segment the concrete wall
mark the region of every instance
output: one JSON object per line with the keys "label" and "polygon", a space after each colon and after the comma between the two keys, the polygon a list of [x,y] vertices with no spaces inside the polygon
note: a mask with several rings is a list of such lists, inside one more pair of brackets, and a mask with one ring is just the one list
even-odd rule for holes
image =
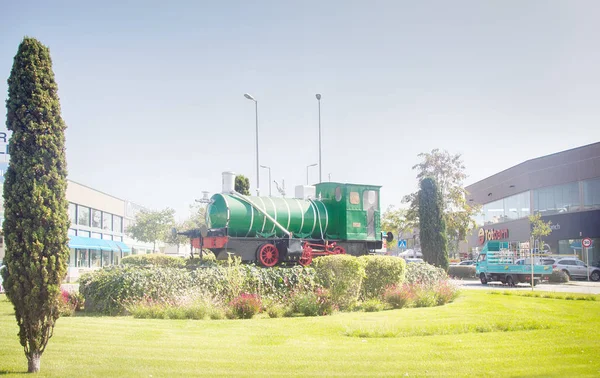
{"label": "concrete wall", "polygon": [[78,183],[69,180],[67,188],[66,197],[68,201],[88,207],[108,212],[123,217],[125,216],[125,201]]}

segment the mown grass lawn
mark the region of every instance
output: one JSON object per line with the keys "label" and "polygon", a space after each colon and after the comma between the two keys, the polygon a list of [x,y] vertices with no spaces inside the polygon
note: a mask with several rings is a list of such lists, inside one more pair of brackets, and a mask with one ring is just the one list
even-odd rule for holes
{"label": "mown grass lawn", "polygon": [[[464,291],[454,303],[442,307],[405,309],[372,313],[342,313],[327,317],[237,320],[142,320],[129,317],[103,317],[81,316],[60,319],[47,349],[43,356],[40,376],[67,377],[101,376],[106,377],[170,377],[203,375],[238,376],[377,376],[467,376],[522,377],[527,376],[600,377],[600,297],[593,301],[535,298],[510,295],[497,295],[476,291]],[[26,360],[17,339],[17,328],[11,304],[0,295],[0,374],[16,375],[26,371]]]}

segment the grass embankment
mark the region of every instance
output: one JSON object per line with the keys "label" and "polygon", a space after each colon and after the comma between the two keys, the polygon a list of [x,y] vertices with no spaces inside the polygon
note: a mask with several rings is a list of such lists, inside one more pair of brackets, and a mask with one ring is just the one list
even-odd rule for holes
{"label": "grass embankment", "polygon": [[[454,303],[442,307],[405,309],[373,313],[342,313],[327,317],[236,320],[142,320],[129,317],[102,317],[80,316],[59,319],[53,338],[42,358],[41,376],[166,377],[203,375],[242,376],[256,375],[285,376],[340,375],[367,376],[380,375],[403,376],[600,376],[600,301],[554,299],[491,294],[477,291],[464,291]],[[0,374],[19,374],[26,370],[26,361],[16,335],[17,327],[10,303],[0,295]]]}

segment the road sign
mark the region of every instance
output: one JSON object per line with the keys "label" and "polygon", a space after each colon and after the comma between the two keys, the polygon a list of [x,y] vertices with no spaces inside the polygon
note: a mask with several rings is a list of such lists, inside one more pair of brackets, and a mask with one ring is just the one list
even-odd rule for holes
{"label": "road sign", "polygon": [[407,247],[407,240],[405,239],[402,239],[398,240],[398,248],[402,249],[406,249]]}
{"label": "road sign", "polygon": [[582,246],[586,248],[588,248],[592,246],[592,240],[589,238],[584,238],[582,241]]}

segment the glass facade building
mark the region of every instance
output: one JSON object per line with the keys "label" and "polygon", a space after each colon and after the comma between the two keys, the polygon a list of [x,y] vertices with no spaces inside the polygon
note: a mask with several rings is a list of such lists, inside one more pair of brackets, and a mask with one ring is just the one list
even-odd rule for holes
{"label": "glass facade building", "polygon": [[[551,222],[551,233],[542,239],[544,244],[537,243],[535,248],[552,255],[577,255],[583,262],[600,263],[600,143],[592,144],[529,160],[500,172],[466,187],[468,202],[481,205],[481,209],[474,220],[477,226],[461,249],[463,253],[475,252],[487,242],[488,238],[505,241],[523,246],[528,245],[531,237],[531,226],[528,217],[533,214],[540,214],[544,222]],[[581,241],[585,238],[593,239],[590,249],[582,248]]]}

